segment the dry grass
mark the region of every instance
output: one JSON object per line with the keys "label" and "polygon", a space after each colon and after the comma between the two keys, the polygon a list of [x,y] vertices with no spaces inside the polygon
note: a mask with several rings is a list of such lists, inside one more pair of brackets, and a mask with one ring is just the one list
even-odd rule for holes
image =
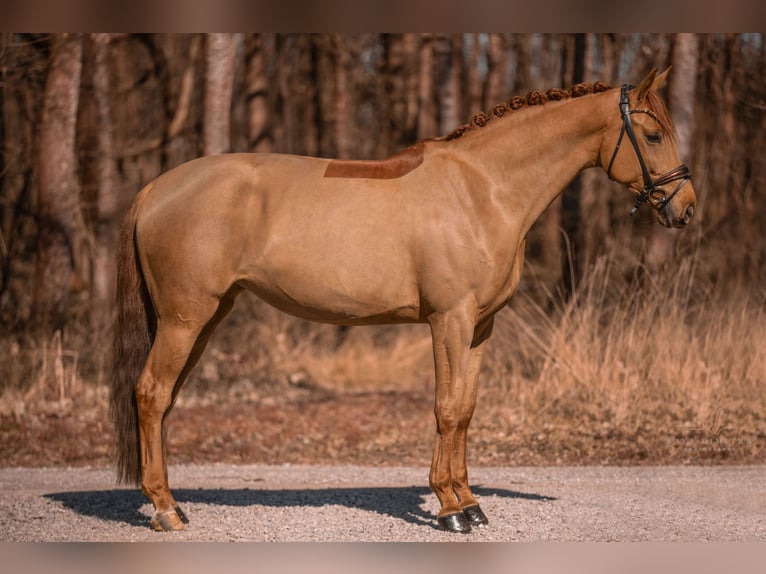
{"label": "dry grass", "polygon": [[23,415],[27,409],[64,410],[71,408],[74,398],[82,394],[86,390],[80,375],[79,363],[80,351],[64,347],[62,331],[56,331],[52,337],[41,337],[29,340],[22,344],[14,338],[8,338],[0,342],[0,352],[3,358],[0,362],[0,368],[5,376],[0,403],[0,415]]}
{"label": "dry grass", "polygon": [[[542,417],[550,423],[571,427],[584,419],[628,432],[660,424],[668,434],[696,429],[717,434],[723,428],[744,430],[756,420],[763,422],[766,372],[766,359],[761,351],[766,338],[763,307],[758,295],[746,292],[725,293],[701,279],[694,258],[655,280],[625,282],[613,271],[608,258],[600,259],[574,299],[550,311],[527,299],[512,306],[493,341],[495,351],[485,375],[491,386],[503,386],[520,403],[514,415],[521,424],[533,425]],[[498,347],[511,353],[497,355]]]}
{"label": "dry grass", "polygon": [[343,332],[334,326],[307,322],[285,315],[246,293],[238,299],[236,309],[218,330],[179,399],[179,404],[194,402],[199,395],[216,394],[225,386],[235,384],[253,399],[288,387],[323,389],[327,393],[402,392],[431,388],[433,364],[429,330],[425,325],[359,327]]}

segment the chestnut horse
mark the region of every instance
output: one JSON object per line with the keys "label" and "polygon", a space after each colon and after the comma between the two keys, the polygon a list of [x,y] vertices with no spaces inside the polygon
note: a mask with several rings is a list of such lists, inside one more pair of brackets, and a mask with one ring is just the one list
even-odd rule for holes
{"label": "chestnut horse", "polygon": [[478,374],[495,316],[517,289],[522,269],[526,235],[535,220],[581,170],[598,165],[636,195],[636,208],[648,201],[665,227],[687,225],[697,204],[688,169],[679,160],[668,112],[656,92],[667,75],[654,70],[636,87],[611,88],[600,83],[515,98],[444,137],[421,142],[383,161],[345,161],[275,154],[236,154],[205,157],[184,164],[158,177],[139,193],[124,219],[119,250],[118,302],[112,406],[118,440],[118,470],[121,480],[139,484],[156,509],[150,525],[157,530],[182,530],[187,520],[168,488],[165,420],[184,381],[199,358],[212,333],[242,291],[249,290],[277,308],[298,317],[340,325],[427,323],[431,330],[434,354],[436,435],[429,482],[441,505],[437,520],[444,529],[463,533],[488,522],[469,486],[466,465],[466,435],[475,405]]}

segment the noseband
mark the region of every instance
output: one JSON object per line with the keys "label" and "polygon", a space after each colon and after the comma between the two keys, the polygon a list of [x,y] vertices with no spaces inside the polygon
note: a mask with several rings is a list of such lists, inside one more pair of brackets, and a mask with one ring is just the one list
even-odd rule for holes
{"label": "noseband", "polygon": [[[635,203],[629,215],[634,215],[645,201],[658,211],[663,210],[673,198],[689,180],[691,176],[689,169],[686,164],[682,164],[675,168],[659,176],[653,180],[647,167],[639,147],[630,116],[635,113],[646,113],[656,118],[655,114],[651,110],[629,109],[629,91],[634,87],[626,84],[621,87],[621,94],[619,106],[623,122],[619,137],[607,170],[607,175],[612,179],[611,170],[625,134],[626,132],[635,152],[641,168],[644,185],[636,198]],[[677,180],[681,180],[674,191],[668,195],[660,187]]]}

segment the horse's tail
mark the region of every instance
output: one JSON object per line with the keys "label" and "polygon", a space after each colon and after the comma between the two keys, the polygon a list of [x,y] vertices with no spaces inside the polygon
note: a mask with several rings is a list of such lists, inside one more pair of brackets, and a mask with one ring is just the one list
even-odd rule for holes
{"label": "horse's tail", "polygon": [[146,361],[153,341],[156,319],[138,258],[135,237],[137,215],[143,191],[133,203],[123,220],[118,247],[117,274],[117,318],[113,341],[112,387],[110,408],[116,434],[118,481],[125,483],[140,484],[141,476],[138,417],[135,393],[136,382]]}

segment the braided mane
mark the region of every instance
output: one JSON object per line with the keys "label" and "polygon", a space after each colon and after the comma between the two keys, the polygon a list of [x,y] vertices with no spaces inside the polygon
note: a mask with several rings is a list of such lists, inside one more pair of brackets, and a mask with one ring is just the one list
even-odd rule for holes
{"label": "braided mane", "polygon": [[506,102],[494,106],[491,110],[491,115],[484,112],[480,112],[474,115],[470,123],[460,126],[445,136],[435,139],[439,141],[450,141],[458,138],[468,131],[478,128],[482,128],[490,122],[493,116],[499,118],[511,111],[515,111],[526,106],[531,106],[543,104],[548,101],[557,101],[568,98],[575,98],[594,93],[605,92],[613,87],[603,82],[599,81],[593,84],[579,83],[566,90],[558,88],[552,88],[545,92],[535,90],[528,93],[525,97],[515,96]]}

